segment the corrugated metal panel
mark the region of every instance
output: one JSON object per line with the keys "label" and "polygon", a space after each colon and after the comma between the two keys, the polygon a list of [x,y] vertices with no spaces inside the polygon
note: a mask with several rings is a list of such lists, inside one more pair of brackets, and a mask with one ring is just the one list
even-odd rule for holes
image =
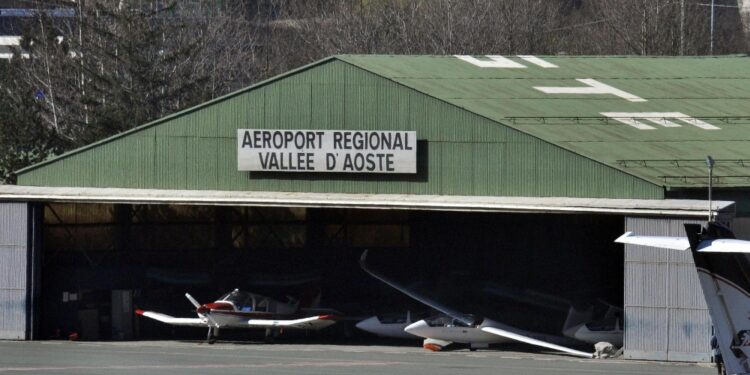
{"label": "corrugated metal panel", "polygon": [[[710,318],[690,253],[651,248],[641,246],[625,245],[625,357],[636,359],[656,359],[682,361],[706,361],[710,360],[709,345],[711,333]],[[696,220],[639,218],[627,217],[625,223],[626,230],[646,235],[684,236],[683,223],[701,223]]]}
{"label": "corrugated metal panel", "polygon": [[[461,195],[596,197],[659,199],[664,197],[662,188],[583,157],[396,83],[341,61],[331,61],[324,64],[172,119],[163,123],[98,146],[22,174],[18,183],[27,185],[159,188],[310,192]],[[307,175],[301,178],[290,175],[238,172],[236,168],[236,128],[255,128],[344,129],[407,129],[416,131],[426,151],[421,151],[420,170],[417,176],[348,175],[323,174]]]}
{"label": "corrugated metal panel", "polygon": [[672,361],[692,361],[707,362],[711,360],[710,356],[711,322],[710,318],[704,309],[693,309],[689,308],[683,309],[677,308],[673,308],[669,310],[669,346],[668,359]]}
{"label": "corrugated metal panel", "polygon": [[669,295],[669,306],[694,309],[702,310],[706,310],[707,306],[701,290],[699,279],[693,263],[683,264],[674,261],[670,263],[669,276],[670,280],[668,285],[673,286],[679,286],[676,288],[671,288]]}
{"label": "corrugated metal panel", "polygon": [[8,290],[0,289],[0,340],[21,340],[25,339],[26,313],[26,290]]}
{"label": "corrugated metal panel", "polygon": [[668,319],[667,310],[662,308],[642,307],[630,307],[626,305],[625,318],[625,349],[624,354],[625,358],[632,359],[667,360],[668,334]]}
{"label": "corrugated metal panel", "polygon": [[2,203],[0,206],[0,245],[7,246],[27,246],[26,219],[27,215],[26,211],[27,205],[23,203]]}
{"label": "corrugated metal panel", "polygon": [[26,246],[12,246],[2,245],[0,248],[0,289],[9,290],[25,290],[26,286]]}
{"label": "corrugated metal panel", "polygon": [[629,262],[625,267],[625,278],[626,282],[625,291],[625,306],[642,307],[655,307],[666,308],[669,294],[667,289],[669,265],[666,263]]}
{"label": "corrugated metal panel", "polygon": [[28,211],[27,204],[19,203],[1,203],[0,208],[0,339],[24,339],[26,335],[27,257],[27,219]]}
{"label": "corrugated metal panel", "polygon": [[[481,68],[451,56],[341,56],[344,60],[409,87],[604,163],[666,186],[705,186],[703,159],[707,153],[724,160],[716,165],[714,186],[747,186],[750,182],[750,149],[747,145],[750,120],[750,58],[738,56],[715,58],[682,58],[542,57],[560,67],[555,69],[542,69],[514,57],[510,58],[528,67],[524,69]],[[721,131],[709,131],[687,124],[677,128],[665,128],[657,125],[655,130],[644,131],[604,117],[602,112],[676,112],[702,120],[719,127]],[[575,79],[584,78],[594,79],[647,100],[644,102],[632,102],[610,95],[546,94],[534,87],[586,87]]]}

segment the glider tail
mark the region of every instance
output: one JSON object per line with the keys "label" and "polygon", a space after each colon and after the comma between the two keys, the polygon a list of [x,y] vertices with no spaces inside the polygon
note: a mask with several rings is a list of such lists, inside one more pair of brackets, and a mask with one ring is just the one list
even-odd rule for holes
{"label": "glider tail", "polygon": [[705,299],[707,303],[714,327],[714,334],[716,338],[712,344],[718,348],[728,374],[737,374],[750,373],[750,321],[748,317],[750,302],[750,263],[745,252],[750,251],[750,242],[736,240],[731,230],[719,224],[711,222],[705,227],[697,224],[686,224],[685,228]]}

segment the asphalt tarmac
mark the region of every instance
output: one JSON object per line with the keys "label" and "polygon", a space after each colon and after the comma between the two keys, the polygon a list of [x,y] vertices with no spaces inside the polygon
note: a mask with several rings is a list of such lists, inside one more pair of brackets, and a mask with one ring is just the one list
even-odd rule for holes
{"label": "asphalt tarmac", "polygon": [[214,345],[195,342],[167,341],[111,342],[68,342],[60,341],[14,342],[0,342],[0,374],[154,374],[224,374],[358,374],[502,374],[525,375],[548,374],[562,375],[585,374],[633,375],[638,374],[697,374],[706,375],[715,373],[715,369],[707,365],[616,360],[588,360],[553,354],[520,352],[504,350],[481,350],[473,352],[465,349],[447,352],[428,352],[416,346],[315,345],[305,344],[266,344],[247,342],[220,342]]}

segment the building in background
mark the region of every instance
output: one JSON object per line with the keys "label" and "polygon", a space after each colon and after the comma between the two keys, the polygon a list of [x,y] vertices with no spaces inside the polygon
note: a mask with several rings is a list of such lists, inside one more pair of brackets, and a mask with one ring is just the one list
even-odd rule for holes
{"label": "building in background", "polygon": [[[189,307],[180,299],[185,290],[207,299],[233,287],[284,293],[318,287],[326,304],[352,315],[402,309],[410,302],[367,277],[356,265],[362,250],[369,247],[373,261],[402,278],[437,286],[490,285],[539,290],[578,302],[602,299],[624,308],[626,358],[709,361],[711,324],[689,254],[620,247],[612,241],[626,229],[645,234],[679,235],[682,223],[706,220],[707,154],[715,158],[713,210],[741,236],[750,237],[750,62],[747,57],[676,58],[667,57],[404,56],[344,55],[331,57],[19,171],[17,186],[0,186],[0,233],[2,262],[0,336],[10,339],[43,339],[80,331],[85,339],[167,337],[172,333],[132,318],[136,305],[182,314]],[[543,314],[520,303],[498,305],[495,318],[550,331],[561,328],[565,314]],[[380,161],[398,147],[362,142],[363,135],[384,135],[414,131],[413,153],[392,157],[394,171]],[[350,155],[350,167],[335,167],[327,162],[345,163]]]}
{"label": "building in background", "polygon": [[[37,21],[39,16],[43,15],[61,23],[75,16],[75,10],[71,8],[62,8],[55,6],[54,2],[47,3],[12,0],[0,1],[0,59],[9,59],[13,57],[13,50],[20,48],[21,36],[28,23]],[[29,56],[25,54],[23,56]]]}

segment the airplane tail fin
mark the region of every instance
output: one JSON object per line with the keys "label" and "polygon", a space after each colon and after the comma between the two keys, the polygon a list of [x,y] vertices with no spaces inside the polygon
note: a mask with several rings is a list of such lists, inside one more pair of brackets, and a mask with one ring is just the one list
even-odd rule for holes
{"label": "airplane tail fin", "polygon": [[731,230],[721,224],[710,222],[705,226],[694,224],[685,224],[686,237],[659,237],[637,236],[627,233],[615,241],[622,243],[682,250],[685,243],[692,253],[702,290],[713,322],[716,345],[728,374],[750,374],[750,319],[748,319],[748,306],[750,306],[750,256],[750,241],[737,240]]}
{"label": "airplane tail fin", "polygon": [[566,332],[586,322],[591,320],[593,313],[593,306],[590,306],[588,309],[584,310],[579,309],[574,306],[571,306],[563,326],[563,332]]}
{"label": "airplane tail fin", "polygon": [[736,240],[731,230],[718,223],[710,222],[704,227],[697,224],[686,224],[685,229],[688,238],[704,296],[708,305],[714,328],[716,342],[727,372],[733,374],[750,373],[750,322],[747,309],[750,304],[750,261],[746,255],[750,250],[750,242]]}

